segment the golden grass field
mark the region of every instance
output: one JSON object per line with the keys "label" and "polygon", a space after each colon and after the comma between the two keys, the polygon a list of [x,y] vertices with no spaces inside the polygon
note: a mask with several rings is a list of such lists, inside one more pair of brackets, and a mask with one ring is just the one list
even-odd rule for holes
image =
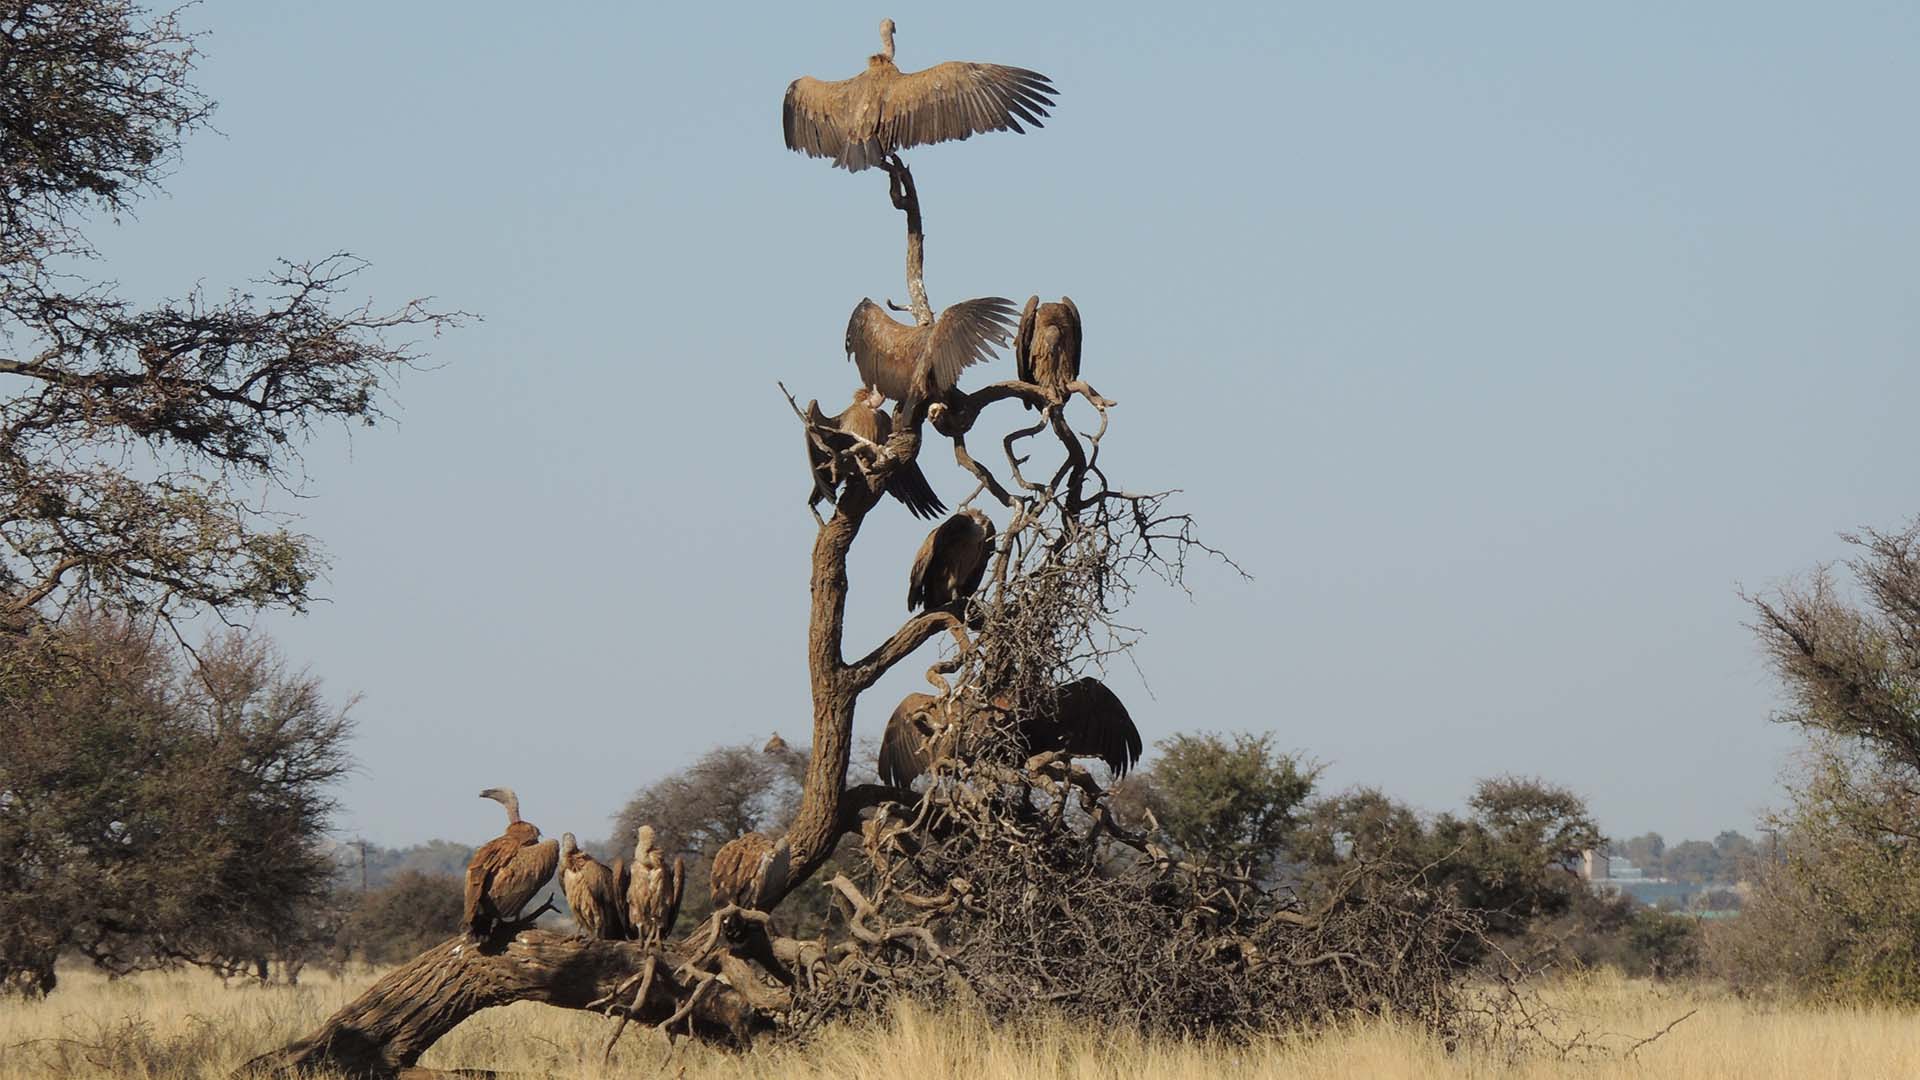
{"label": "golden grass field", "polygon": [[[1663,986],[1605,974],[1558,981],[1544,995],[1563,1014],[1560,1035],[1583,1031],[1608,1050],[1568,1060],[1539,1043],[1530,1052],[1479,1046],[1451,1054],[1422,1032],[1378,1021],[1326,1035],[1237,1047],[1144,1040],[1128,1032],[1044,1023],[1018,1032],[992,1032],[975,1018],[907,1010],[875,1028],[836,1030],[803,1049],[772,1046],[737,1055],[683,1044],[667,1074],[698,1078],[1016,1078],[1038,1080],[1246,1077],[1301,1078],[1398,1077],[1468,1078],[1633,1077],[1746,1080],[1762,1077],[1920,1078],[1920,1015],[1886,1010],[1767,1006],[1699,984]],[[224,1076],[245,1058],[311,1030],[324,1016],[372,980],[371,972],[338,979],[312,974],[298,988],[230,986],[198,973],[153,974],[113,982],[87,971],[69,971],[45,1002],[0,1004],[0,1079],[124,1076],[177,1080]],[[434,1048],[422,1065],[565,1077],[659,1075],[666,1047],[658,1034],[630,1027],[609,1070],[598,1066],[609,1020],[528,1003],[480,1014]],[[1625,1049],[1692,1010],[1696,1013],[1629,1057]]]}

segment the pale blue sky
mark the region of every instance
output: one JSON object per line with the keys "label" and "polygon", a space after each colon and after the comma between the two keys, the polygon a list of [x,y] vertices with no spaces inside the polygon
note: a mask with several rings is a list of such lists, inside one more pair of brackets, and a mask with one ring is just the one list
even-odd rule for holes
{"label": "pale blue sky", "polygon": [[[854,302],[901,293],[901,223],[876,172],[851,176],[783,149],[778,101],[790,78],[855,74],[891,14],[906,69],[957,57],[1046,71],[1062,93],[1046,129],[912,152],[928,221],[928,284],[936,306],[974,295],[1072,294],[1087,319],[1086,373],[1120,406],[1107,449],[1115,477],[1136,488],[1179,486],[1207,534],[1257,576],[1251,586],[1201,567],[1192,596],[1148,589],[1132,617],[1152,630],[1132,671],[1113,678],[1149,740],[1195,728],[1263,730],[1328,766],[1328,785],[1375,784],[1431,811],[1458,806],[1477,776],[1538,772],[1585,793],[1611,832],[1701,836],[1753,823],[1792,744],[1736,595],[1842,553],[1835,531],[1913,514],[1920,366],[1920,141],[1920,9],[1907,5],[1105,5],[1038,12],[1032,4],[789,4],[770,14],[727,5],[209,2],[188,17],[211,30],[199,81],[222,105],[162,197],[99,238],[113,273],[136,295],[227,285],[288,257],[347,249],[374,260],[359,289],[387,302],[426,292],[486,319],[435,344],[440,369],[403,380],[397,426],[317,444],[303,522],[334,554],[325,605],[265,623],[338,694],[365,692],[345,829],[384,843],[490,836],[499,814],[473,792],[507,783],[545,831],[598,835],[629,793],[718,742],[805,735],[806,482],[798,431],[773,381],[837,407],[855,382],[839,343]],[[920,525],[886,506],[855,553],[849,652],[892,630]],[[867,735],[919,676],[896,673],[860,709]],[[937,449],[926,468],[950,502],[970,486]]]}

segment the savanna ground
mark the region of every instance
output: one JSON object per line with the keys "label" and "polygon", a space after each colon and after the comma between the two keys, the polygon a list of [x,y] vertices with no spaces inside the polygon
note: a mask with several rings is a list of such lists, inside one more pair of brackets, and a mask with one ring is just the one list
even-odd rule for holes
{"label": "savanna ground", "polygon": [[[1451,1054],[1427,1034],[1383,1021],[1309,1038],[1268,1041],[1245,1047],[1146,1041],[1126,1031],[1042,1024],[994,1033],[970,1016],[903,1010],[877,1029],[839,1028],[804,1047],[765,1045],[740,1055],[683,1043],[669,1074],[696,1078],[795,1077],[845,1078],[1018,1077],[1023,1078],[1382,1077],[1653,1077],[1720,1078],[1791,1077],[1903,1078],[1920,1076],[1920,1015],[1887,1009],[1823,1008],[1743,1000],[1705,983],[1663,985],[1600,974],[1561,979],[1545,988],[1544,998],[1563,1014],[1549,1036],[1590,1046],[1568,1058],[1537,1038],[1516,1046],[1469,1046]],[[198,972],[151,974],[116,981],[78,970],[63,972],[60,988],[43,1002],[0,1005],[0,1080],[118,1076],[176,1080],[224,1077],[245,1058],[307,1032],[375,977],[370,971],[337,978],[310,974],[298,988],[229,986]],[[517,1074],[580,1077],[656,1075],[667,1055],[658,1034],[630,1029],[607,1070],[598,1065],[608,1020],[525,1002],[480,1014],[433,1048],[422,1065],[447,1069],[482,1067]],[[1687,1017],[1652,1043],[1633,1044]]]}

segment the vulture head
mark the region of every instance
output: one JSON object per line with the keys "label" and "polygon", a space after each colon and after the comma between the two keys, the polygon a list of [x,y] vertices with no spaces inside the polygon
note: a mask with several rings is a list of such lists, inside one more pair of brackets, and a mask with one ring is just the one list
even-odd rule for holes
{"label": "vulture head", "polygon": [[488,788],[480,792],[478,797],[494,800],[502,804],[508,814],[509,824],[520,822],[519,805],[516,793],[511,788]]}
{"label": "vulture head", "polygon": [[643,824],[636,829],[635,864],[639,865],[645,862],[649,853],[653,851],[655,844],[655,834],[652,826]]}
{"label": "vulture head", "polygon": [[561,856],[564,861],[579,850],[574,834],[570,832],[564,832],[561,838]]}

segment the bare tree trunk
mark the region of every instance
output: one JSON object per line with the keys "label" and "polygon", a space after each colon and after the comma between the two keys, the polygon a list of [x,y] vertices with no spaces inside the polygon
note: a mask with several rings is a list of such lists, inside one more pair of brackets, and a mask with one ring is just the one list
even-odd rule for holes
{"label": "bare tree trunk", "polygon": [[[609,996],[616,998],[615,1014],[631,1002],[615,991],[643,964],[649,951],[636,942],[576,939],[534,929],[518,934],[502,951],[484,952],[463,937],[450,939],[389,974],[335,1014],[312,1036],[249,1061],[236,1076],[276,1076],[328,1070],[356,1077],[392,1077],[415,1065],[432,1045],[477,1011],[518,1001],[534,1001],[579,1010]],[[754,1023],[754,1012],[740,995],[722,986],[703,997],[691,1015],[696,1032],[734,1042],[746,1038]],[[632,1012],[633,1019],[658,1023],[669,1016],[692,994],[676,981],[668,964],[661,964],[646,1001]]]}

